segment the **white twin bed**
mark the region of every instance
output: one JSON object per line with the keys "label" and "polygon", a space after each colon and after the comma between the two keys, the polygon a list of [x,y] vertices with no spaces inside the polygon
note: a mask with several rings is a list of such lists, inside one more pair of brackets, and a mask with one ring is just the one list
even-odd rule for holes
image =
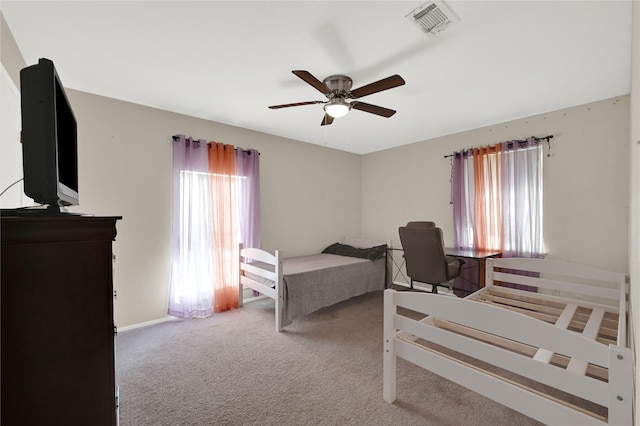
{"label": "white twin bed", "polygon": [[[463,299],[427,293],[384,291],[384,332],[383,397],[388,403],[396,400],[396,359],[402,358],[546,424],[578,425],[601,424],[632,425],[633,355],[627,344],[627,308],[625,275],[558,261],[538,259],[505,258],[487,260],[486,286]],[[506,287],[505,283],[530,286],[534,291],[519,290]]]}
{"label": "white twin bed", "polygon": [[334,244],[326,248],[321,254],[284,258],[281,251],[276,250],[274,254],[255,248],[240,248],[239,305],[243,304],[244,287],[248,287],[275,300],[275,326],[277,331],[281,331],[295,319],[320,309],[365,293],[385,289],[385,280],[386,244],[368,240],[358,239]]}

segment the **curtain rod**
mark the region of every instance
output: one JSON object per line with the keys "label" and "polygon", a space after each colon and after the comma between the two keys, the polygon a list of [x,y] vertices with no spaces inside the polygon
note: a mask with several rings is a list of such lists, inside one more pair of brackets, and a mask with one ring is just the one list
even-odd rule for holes
{"label": "curtain rod", "polygon": [[[172,137],[173,141],[177,141],[179,140],[179,136],[177,135],[173,135]],[[251,154],[251,150],[249,150],[243,149],[243,152],[250,154]],[[190,137],[186,137],[186,139],[194,140],[194,139]],[[237,151],[238,149],[239,148],[234,148],[234,151]],[[210,145],[210,142],[207,142],[207,145]],[[257,155],[261,155],[259,151]],[[197,139],[196,141],[198,141]]]}
{"label": "curtain rod", "polygon": [[[533,137],[533,139],[537,142],[545,140],[548,144],[550,150],[550,139],[553,139],[554,135],[548,135],[544,137]],[[526,140],[513,140],[507,142],[511,145],[508,146],[512,146],[514,142],[515,143],[524,143],[528,141]],[[454,156],[454,154],[449,154],[451,155],[445,155],[444,158],[449,158]]]}

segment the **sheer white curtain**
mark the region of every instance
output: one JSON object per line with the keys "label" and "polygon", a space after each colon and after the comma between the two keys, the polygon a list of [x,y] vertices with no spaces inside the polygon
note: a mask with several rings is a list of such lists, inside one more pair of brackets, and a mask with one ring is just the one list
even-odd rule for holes
{"label": "sheer white curtain", "polygon": [[543,223],[542,219],[543,205],[542,167],[543,163],[543,148],[534,138],[530,138],[525,142],[503,143],[501,157],[502,239],[502,251],[504,257],[539,257],[544,253],[543,239]]}
{"label": "sheer white curtain", "polygon": [[179,318],[198,317],[205,317],[213,314],[213,263],[211,247],[213,243],[212,212],[210,201],[210,189],[208,159],[208,147],[205,140],[194,141],[179,135],[173,143],[173,181],[172,204],[172,248],[171,279],[168,314]]}

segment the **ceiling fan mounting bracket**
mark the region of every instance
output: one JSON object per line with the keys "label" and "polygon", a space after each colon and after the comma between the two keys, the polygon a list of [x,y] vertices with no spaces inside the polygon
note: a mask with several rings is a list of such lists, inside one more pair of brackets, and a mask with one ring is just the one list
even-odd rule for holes
{"label": "ceiling fan mounting bracket", "polygon": [[323,80],[323,82],[331,91],[334,95],[340,95],[349,93],[351,89],[352,85],[352,80],[350,77],[343,75],[331,75]]}

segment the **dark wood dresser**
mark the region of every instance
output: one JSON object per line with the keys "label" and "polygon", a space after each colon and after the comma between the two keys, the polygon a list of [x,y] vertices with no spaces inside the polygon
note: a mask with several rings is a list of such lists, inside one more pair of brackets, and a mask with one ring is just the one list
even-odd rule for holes
{"label": "dark wood dresser", "polygon": [[1,404],[0,421],[2,425],[116,425],[118,421],[118,403],[116,395],[114,341],[112,244],[116,235],[116,222],[121,217],[98,217],[67,215],[23,217],[2,211],[0,232],[1,246],[0,300],[1,304]]}

